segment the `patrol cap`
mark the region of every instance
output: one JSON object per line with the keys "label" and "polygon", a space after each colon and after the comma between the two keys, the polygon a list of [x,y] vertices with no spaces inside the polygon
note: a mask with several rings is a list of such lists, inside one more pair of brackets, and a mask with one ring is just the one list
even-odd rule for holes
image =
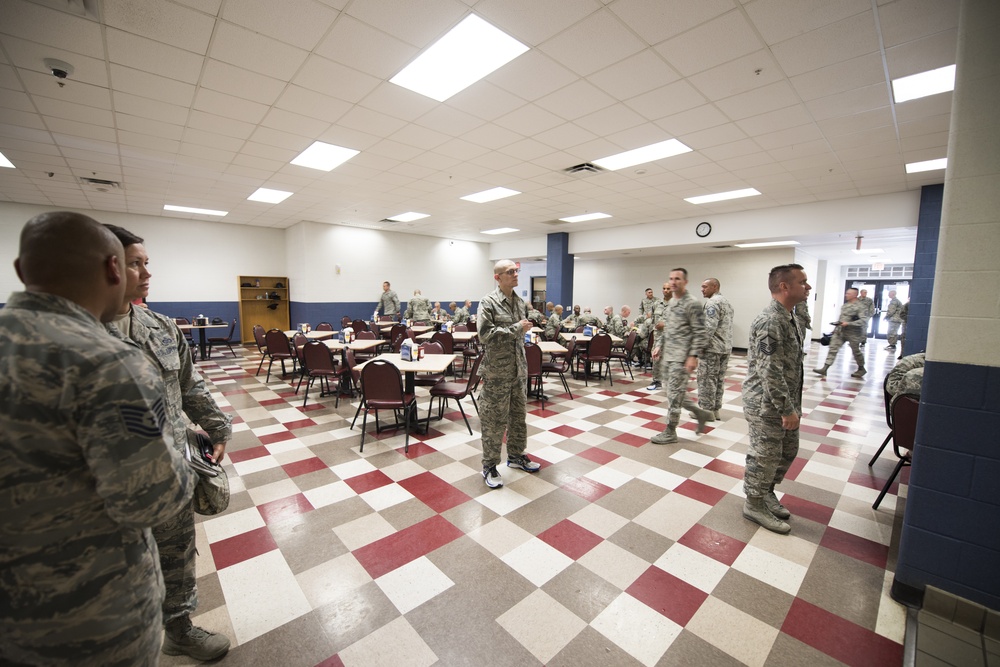
{"label": "patrol cap", "polygon": [[193,507],[195,512],[202,515],[215,515],[224,511],[228,508],[230,500],[230,489],[227,475],[223,467],[219,466],[214,468],[218,474],[212,477],[200,475],[193,496]]}

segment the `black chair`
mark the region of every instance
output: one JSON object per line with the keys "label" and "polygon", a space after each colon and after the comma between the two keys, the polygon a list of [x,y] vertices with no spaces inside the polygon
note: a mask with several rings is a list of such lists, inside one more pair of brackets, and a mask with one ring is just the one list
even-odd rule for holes
{"label": "black chair", "polygon": [[528,396],[533,396],[542,402],[543,410],[545,406],[545,397],[543,390],[542,352],[539,346],[530,343],[525,345],[525,351],[527,367],[527,390]]}
{"label": "black chair", "polygon": [[439,408],[438,419],[442,418],[445,405],[449,399],[455,399],[470,435],[474,435],[461,403],[462,398],[471,397],[477,413],[479,415],[479,408],[473,393],[479,382],[478,371],[481,357],[476,357],[473,362],[468,381],[447,381],[439,382],[430,389],[430,404],[428,410],[428,424],[433,410],[434,398],[439,399]]}
{"label": "black chair", "polygon": [[[376,359],[367,363],[361,370],[362,403],[358,408],[364,412],[361,441],[359,451],[363,450],[368,412],[375,412],[376,434],[382,431],[378,416],[378,410],[392,410],[395,418],[394,428],[398,428],[400,424],[399,416],[402,412],[402,424],[405,430],[404,452],[408,452],[409,424],[417,419],[416,411],[417,407],[415,395],[404,393],[402,376],[398,368],[387,361]],[[357,413],[351,426],[352,430],[356,419]]]}
{"label": "black chair", "polygon": [[254,339],[261,357],[255,376],[258,376],[264,361],[267,356],[267,349],[264,326],[258,324],[253,326],[253,331]]}
{"label": "black chair", "polygon": [[554,353],[549,362],[543,362],[542,367],[543,374],[547,374],[553,372],[558,373],[564,388],[569,395],[572,401],[573,397],[564,374],[571,369],[571,361],[575,352],[576,340],[571,340],[566,344],[567,353],[561,353],[557,357]]}
{"label": "black chair", "polygon": [[903,467],[911,465],[912,455],[912,449],[914,445],[920,397],[913,394],[901,394],[892,399],[891,408],[893,427],[893,446],[895,454],[899,460],[872,507],[877,510],[881,502]]}
{"label": "black chair", "polygon": [[303,409],[306,405],[309,391],[315,380],[320,379],[320,397],[331,395],[329,380],[338,377],[338,370],[330,349],[320,341],[309,341],[303,347],[302,362],[303,378],[307,379],[306,388],[304,394]]}
{"label": "black chair", "polygon": [[598,376],[601,377],[601,369],[603,365],[607,367],[610,383],[613,387],[613,378],[610,371],[611,347],[612,342],[610,336],[604,333],[598,333],[589,343],[587,350],[579,354],[577,360],[577,368],[582,363],[584,366],[584,372],[585,386],[589,381],[589,376],[591,369],[591,365],[596,363]]}
{"label": "black chair", "polygon": [[[612,349],[609,357],[613,360],[618,360],[622,366],[623,376],[626,369],[634,382],[634,375],[632,374],[630,361],[637,337],[637,331],[631,331],[625,341],[624,347],[621,351]],[[610,375],[610,366],[609,373]]]}
{"label": "black chair", "polygon": [[893,424],[891,408],[892,397],[887,388],[889,377],[888,373],[883,381],[884,408],[886,424],[890,428],[889,432],[876,452],[869,462],[867,466],[872,467],[890,441],[893,437]]}
{"label": "black chair", "polygon": [[265,333],[265,339],[267,350],[267,355],[269,360],[268,365],[267,377],[265,382],[269,382],[269,379],[272,366],[275,361],[280,361],[282,369],[282,376],[287,375],[285,364],[286,360],[292,360],[292,372],[294,373],[297,368],[297,355],[284,332],[278,329],[271,329]]}
{"label": "black chair", "polygon": [[237,319],[234,317],[231,323],[228,336],[224,336],[209,337],[207,341],[208,343],[208,357],[210,358],[212,353],[213,347],[225,345],[234,356],[237,356],[231,344],[237,325]]}

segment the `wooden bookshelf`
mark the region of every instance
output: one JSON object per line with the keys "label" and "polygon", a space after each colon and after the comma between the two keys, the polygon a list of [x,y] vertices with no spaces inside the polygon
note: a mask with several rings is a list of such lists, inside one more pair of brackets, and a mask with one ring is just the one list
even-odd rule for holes
{"label": "wooden bookshelf", "polygon": [[[242,343],[254,343],[253,326],[259,324],[264,327],[265,331],[274,328],[285,330],[290,329],[289,299],[289,282],[287,277],[277,276],[238,276],[239,312],[240,335]],[[280,283],[284,287],[275,287]]]}

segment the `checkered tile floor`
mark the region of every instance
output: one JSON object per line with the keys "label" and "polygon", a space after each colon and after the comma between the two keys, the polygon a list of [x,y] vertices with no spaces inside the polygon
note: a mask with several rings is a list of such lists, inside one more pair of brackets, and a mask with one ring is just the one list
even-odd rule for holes
{"label": "checkered tile floor", "polygon": [[[454,406],[403,454],[403,432],[368,433],[364,453],[358,453],[360,431],[348,428],[358,403],[311,396],[305,410],[289,379],[254,377],[259,357],[248,349],[235,359],[229,353],[198,364],[221,405],[234,416],[234,436],[227,457],[233,497],[226,514],[198,521],[198,624],[231,637],[233,646],[224,664],[311,666],[535,665],[888,665],[901,663],[905,612],[888,597],[898,538],[898,487],[873,511],[870,506],[894,465],[891,447],[870,470],[867,462],[885,435],[881,379],[894,362],[878,340],[869,342],[868,378],[852,380],[846,354],[824,379],[807,370],[800,454],[780,491],[793,516],[791,536],[777,536],[741,518],[741,487],[748,430],[739,405],[746,358],[732,357],[722,418],[707,434],[694,435],[695,423],[683,421],[678,445],[655,446],[648,439],[663,428],[664,395],[644,392],[650,375],[637,373],[633,382],[616,370],[613,384],[571,381],[572,401],[555,376],[545,384],[550,401],[528,403],[529,454],[543,466],[535,476],[503,466],[504,488],[490,491],[481,478],[479,421],[470,400],[463,403],[476,435],[470,436]],[[815,343],[805,363],[810,370],[826,351]],[[422,417],[427,411],[426,391],[417,393]],[[183,665],[185,660],[163,656],[162,665]]]}

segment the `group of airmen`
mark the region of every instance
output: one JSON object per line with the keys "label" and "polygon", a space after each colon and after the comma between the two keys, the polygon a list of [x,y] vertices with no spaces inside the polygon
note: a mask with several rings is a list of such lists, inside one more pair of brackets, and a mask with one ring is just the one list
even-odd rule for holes
{"label": "group of airmen", "polygon": [[401,305],[397,293],[391,289],[390,281],[384,281],[382,287],[383,291],[377,302],[375,313],[376,317],[383,316],[417,322],[435,322],[452,321],[455,325],[467,324],[472,318],[472,299],[467,299],[462,306],[453,301],[445,309],[439,301],[432,303],[422,293],[420,289],[415,289],[411,298],[407,303],[405,311],[401,313]]}

